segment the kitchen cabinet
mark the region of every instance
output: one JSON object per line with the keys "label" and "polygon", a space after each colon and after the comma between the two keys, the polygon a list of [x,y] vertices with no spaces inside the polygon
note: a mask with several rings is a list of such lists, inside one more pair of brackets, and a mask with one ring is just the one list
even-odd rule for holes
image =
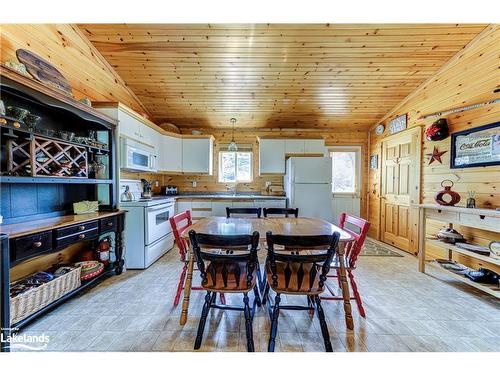
{"label": "kitchen cabinet", "polygon": [[228,200],[223,200],[225,201],[212,201],[212,216],[226,217],[226,207],[232,207],[232,201]]}
{"label": "kitchen cabinet", "polygon": [[324,139],[310,139],[304,141],[304,153],[307,154],[319,154],[323,155],[325,151],[325,143]]}
{"label": "kitchen cabinet", "polygon": [[286,139],[285,142],[285,153],[288,154],[304,154],[305,152],[305,141],[300,139]]}
{"label": "kitchen cabinet", "polygon": [[259,150],[259,174],[285,174],[285,139],[260,139]]}
{"label": "kitchen cabinet", "polygon": [[159,146],[161,135],[158,131],[154,129],[156,125],[138,114],[129,108],[120,103],[99,103],[97,102],[92,104],[98,111],[103,113],[118,121],[118,131],[120,136],[124,136],[151,146],[157,149]]}
{"label": "kitchen cabinet", "polygon": [[182,172],[182,140],[181,138],[164,135],[161,135],[160,142],[160,146],[158,147],[159,161],[159,170],[163,171]]}
{"label": "kitchen cabinet", "polygon": [[188,210],[191,211],[192,203],[191,201],[186,201],[182,200],[182,201],[177,200],[176,203],[176,214],[184,212]]}
{"label": "kitchen cabinet", "polygon": [[212,175],[213,171],[213,137],[209,137],[205,138],[182,138],[182,172],[187,173],[196,173]]}
{"label": "kitchen cabinet", "polygon": [[286,200],[260,200],[255,202],[259,204],[257,204],[256,207],[269,208],[286,208]]}
{"label": "kitchen cabinet", "polygon": [[260,163],[259,164],[259,174],[285,174],[285,159],[286,155],[299,155],[303,156],[310,155],[324,155],[325,147],[324,139],[260,139],[259,148]]}

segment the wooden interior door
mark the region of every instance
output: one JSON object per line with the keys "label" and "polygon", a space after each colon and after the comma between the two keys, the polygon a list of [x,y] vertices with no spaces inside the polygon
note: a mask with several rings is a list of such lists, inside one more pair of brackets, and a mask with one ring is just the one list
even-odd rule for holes
{"label": "wooden interior door", "polygon": [[419,204],[420,185],[419,170],[421,137],[420,128],[392,136],[382,144],[381,197],[381,240],[405,251],[416,253],[417,249],[417,221],[410,204]]}

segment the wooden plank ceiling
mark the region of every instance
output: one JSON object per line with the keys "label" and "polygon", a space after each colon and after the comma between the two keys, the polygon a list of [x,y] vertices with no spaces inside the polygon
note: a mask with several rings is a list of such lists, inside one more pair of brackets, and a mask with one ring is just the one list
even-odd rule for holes
{"label": "wooden plank ceiling", "polygon": [[180,127],[228,127],[231,116],[238,119],[237,126],[255,128],[329,128],[350,127],[367,129],[428,78],[486,27],[486,25],[416,24],[376,24],[218,24],[81,24],[80,28],[118,73],[146,107],[155,121],[173,123]]}

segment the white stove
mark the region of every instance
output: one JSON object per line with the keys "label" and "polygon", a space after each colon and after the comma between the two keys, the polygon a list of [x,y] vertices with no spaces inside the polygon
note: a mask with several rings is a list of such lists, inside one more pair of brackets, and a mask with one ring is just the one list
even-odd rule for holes
{"label": "white stove", "polygon": [[138,199],[142,190],[142,185],[140,181],[136,180],[120,180],[120,197],[125,185],[129,186],[135,200],[124,202],[120,202],[120,207],[128,211],[126,216],[125,237],[125,244],[126,248],[125,259],[125,264],[128,269],[145,269],[173,247],[174,242],[174,238],[169,220],[175,213],[175,200],[170,197],[154,197],[148,200],[142,200]]}

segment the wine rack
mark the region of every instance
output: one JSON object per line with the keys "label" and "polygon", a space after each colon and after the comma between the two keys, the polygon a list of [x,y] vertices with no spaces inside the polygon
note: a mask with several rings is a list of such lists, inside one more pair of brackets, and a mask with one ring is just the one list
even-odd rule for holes
{"label": "wine rack", "polygon": [[88,178],[89,170],[87,149],[83,146],[78,146],[74,144],[42,137],[38,136],[34,136],[30,139],[17,140],[16,138],[9,138],[6,143],[6,170],[3,174],[7,175],[41,177]]}

